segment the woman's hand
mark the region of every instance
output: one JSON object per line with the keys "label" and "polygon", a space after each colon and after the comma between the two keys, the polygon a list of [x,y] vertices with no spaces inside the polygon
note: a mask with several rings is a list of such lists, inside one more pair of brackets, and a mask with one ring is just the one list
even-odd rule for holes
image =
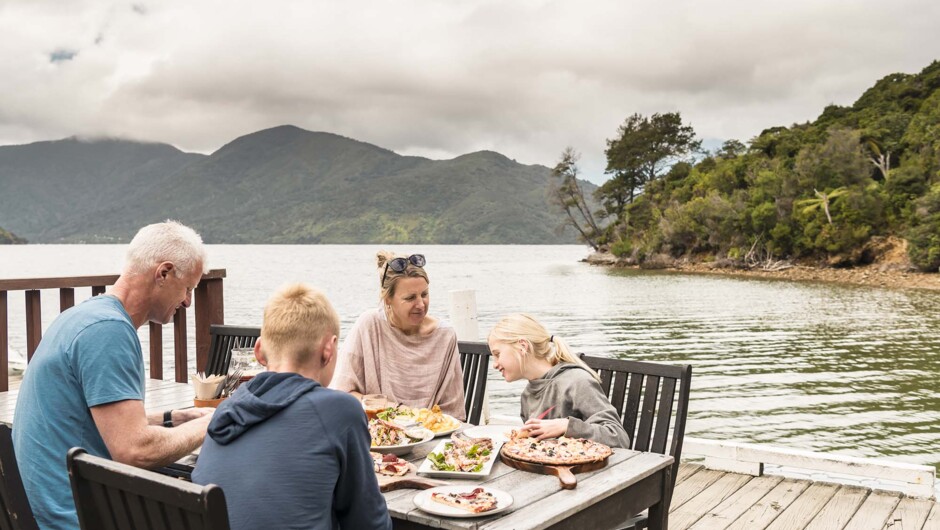
{"label": "woman's hand", "polygon": [[569,420],[566,417],[561,419],[550,419],[546,420],[530,419],[525,423],[524,428],[529,434],[529,436],[542,440],[548,438],[556,438],[564,435],[567,430]]}

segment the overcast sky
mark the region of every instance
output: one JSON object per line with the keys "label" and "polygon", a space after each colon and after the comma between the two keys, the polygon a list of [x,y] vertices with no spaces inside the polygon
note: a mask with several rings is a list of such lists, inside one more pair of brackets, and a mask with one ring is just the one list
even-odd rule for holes
{"label": "overcast sky", "polygon": [[602,183],[605,141],[630,114],[679,111],[709,146],[733,137],[745,142],[767,127],[814,120],[826,104],[850,105],[879,78],[894,72],[916,73],[940,56],[940,3],[935,0],[850,0],[742,0],[578,1],[450,0],[320,1],[166,0],[131,3],[97,0],[0,0],[0,146],[74,136],[107,136],[169,143],[185,151],[210,153],[238,136],[283,124],[344,135],[406,154],[444,159],[487,148],[523,162],[552,166],[567,145],[581,151],[583,176]]}

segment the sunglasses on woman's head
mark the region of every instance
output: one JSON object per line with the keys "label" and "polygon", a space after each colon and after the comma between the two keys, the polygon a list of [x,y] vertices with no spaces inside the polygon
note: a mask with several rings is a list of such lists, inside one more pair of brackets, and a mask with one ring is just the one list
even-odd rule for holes
{"label": "sunglasses on woman's head", "polygon": [[386,265],[383,274],[381,285],[384,286],[388,270],[390,269],[398,273],[403,272],[407,267],[409,262],[416,267],[423,267],[426,263],[425,255],[420,254],[414,254],[406,258],[395,258],[386,262]]}

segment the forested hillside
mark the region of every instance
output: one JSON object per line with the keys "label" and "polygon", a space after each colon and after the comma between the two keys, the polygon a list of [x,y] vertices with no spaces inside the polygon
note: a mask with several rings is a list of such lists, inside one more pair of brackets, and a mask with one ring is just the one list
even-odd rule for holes
{"label": "forested hillside", "polygon": [[[608,171],[613,177],[597,190],[597,198],[606,204],[600,216],[609,218],[610,224],[588,235],[620,257],[638,263],[680,258],[698,261],[720,260],[733,265],[767,266],[780,260],[807,261],[834,266],[860,265],[874,259],[878,242],[886,235],[905,239],[912,264],[925,271],[936,271],[940,264],[940,62],[935,62],[916,75],[892,74],[878,81],[851,106],[829,106],[811,123],[769,128],[746,144],[732,139],[715,152],[700,154],[691,126],[682,124],[679,113],[629,118],[607,145]],[[554,174],[564,177],[568,161],[564,156]]]}
{"label": "forested hillside", "polygon": [[239,137],[210,155],[185,153],[169,145],[115,140],[66,140],[0,147],[0,224],[35,243],[80,242],[127,242],[141,225],[174,217],[192,226],[210,243],[421,243],[444,244],[555,244],[576,242],[574,231],[557,232],[564,219],[550,204],[550,169],[544,166],[520,164],[496,152],[482,151],[444,160],[399,155],[381,147],[330,133],[308,131],[292,126],[280,126]]}

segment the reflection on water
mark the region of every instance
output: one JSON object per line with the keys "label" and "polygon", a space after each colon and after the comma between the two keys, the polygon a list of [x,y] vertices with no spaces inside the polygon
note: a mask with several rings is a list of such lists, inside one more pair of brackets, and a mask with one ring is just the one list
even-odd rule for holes
{"label": "reflection on water", "polygon": [[[688,436],[760,443],[937,465],[940,461],[940,296],[936,292],[686,275],[657,272],[613,270],[579,263],[586,249],[574,246],[415,246],[396,249],[426,254],[431,282],[431,314],[446,315],[449,290],[475,289],[482,335],[505,313],[526,310],[544,322],[553,333],[564,336],[577,352],[694,365]],[[336,305],[345,334],[360,312],[377,304],[378,277],[373,270],[375,246],[222,246],[210,247],[211,266],[226,268],[225,307],[227,324],[259,325],[264,300],[284,281],[304,280],[322,288]],[[117,272],[121,246],[23,246],[0,248],[0,278],[111,273]],[[491,370],[489,388],[492,413],[517,415],[523,381],[507,385]],[[10,295],[12,347],[24,349],[21,292]],[[45,294],[44,326],[55,316],[57,294]],[[163,343],[173,344],[168,329]],[[164,366],[173,366],[170,352]]]}

